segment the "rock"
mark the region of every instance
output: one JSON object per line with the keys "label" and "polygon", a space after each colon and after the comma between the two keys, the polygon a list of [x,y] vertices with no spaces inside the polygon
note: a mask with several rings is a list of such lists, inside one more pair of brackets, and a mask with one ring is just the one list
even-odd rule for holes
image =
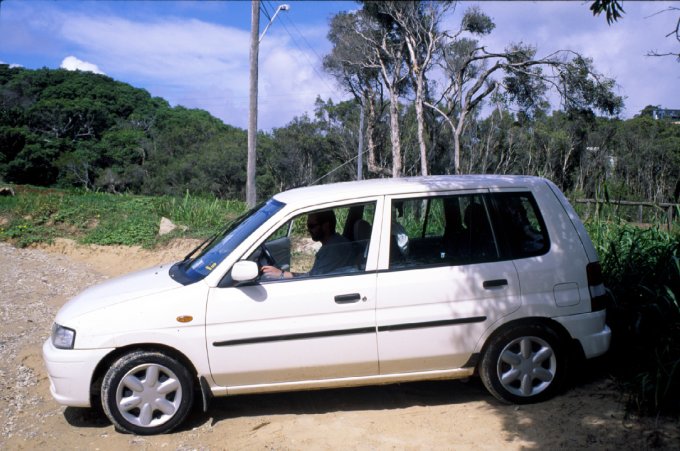
{"label": "rock", "polygon": [[168,218],[162,217],[160,223],[158,235],[161,236],[168,234],[178,228],[182,231],[186,231],[189,227],[181,225],[176,225],[170,220]]}
{"label": "rock", "polygon": [[14,190],[10,187],[0,187],[0,196],[15,196],[15,194]]}
{"label": "rock", "polygon": [[158,231],[159,236],[162,236],[170,233],[178,227],[173,223],[168,218],[162,217],[160,222],[159,233]]}

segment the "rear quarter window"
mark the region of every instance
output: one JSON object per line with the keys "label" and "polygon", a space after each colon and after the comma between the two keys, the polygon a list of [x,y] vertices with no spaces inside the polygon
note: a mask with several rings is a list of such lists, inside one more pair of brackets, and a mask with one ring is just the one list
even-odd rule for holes
{"label": "rear quarter window", "polygon": [[533,195],[529,192],[512,192],[508,193],[496,193],[492,194],[496,215],[496,227],[503,238],[505,247],[511,258],[516,259],[532,257],[547,253],[550,247],[550,242],[545,223]]}

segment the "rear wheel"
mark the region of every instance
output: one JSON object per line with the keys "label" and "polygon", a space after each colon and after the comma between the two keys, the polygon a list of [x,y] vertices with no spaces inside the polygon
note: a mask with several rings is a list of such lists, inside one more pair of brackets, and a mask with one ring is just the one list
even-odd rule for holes
{"label": "rear wheel", "polygon": [[527,325],[510,328],[492,337],[480,364],[479,373],[484,384],[491,394],[501,401],[518,404],[532,403],[547,399],[555,394],[560,388],[565,372],[565,363],[564,348],[557,334],[550,328],[540,325]]}
{"label": "rear wheel", "polygon": [[120,357],[105,374],[101,390],[102,406],[107,416],[117,429],[126,432],[142,435],[158,434],[168,432],[181,423],[188,414],[193,403],[194,379],[184,365],[170,356],[157,352],[135,351]]}

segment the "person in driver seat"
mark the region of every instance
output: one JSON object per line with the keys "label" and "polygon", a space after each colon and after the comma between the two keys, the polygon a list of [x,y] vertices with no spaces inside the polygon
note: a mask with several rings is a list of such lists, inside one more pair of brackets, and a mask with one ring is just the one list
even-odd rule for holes
{"label": "person in driver seat", "polygon": [[260,269],[267,278],[289,278],[308,275],[313,276],[327,274],[341,268],[353,265],[355,255],[351,241],[336,232],[336,215],[331,209],[318,212],[310,213],[307,218],[307,228],[313,241],[319,242],[323,245],[316,254],[314,264],[308,273],[295,273],[288,271],[284,271],[274,266],[266,265]]}

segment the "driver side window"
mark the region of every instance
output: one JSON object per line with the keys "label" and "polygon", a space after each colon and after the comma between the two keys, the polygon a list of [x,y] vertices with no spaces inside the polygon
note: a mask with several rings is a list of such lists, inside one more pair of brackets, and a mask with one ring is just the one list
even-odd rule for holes
{"label": "driver side window", "polygon": [[[365,264],[375,212],[375,202],[314,211],[296,216],[272,233],[267,239],[248,259],[258,262],[259,267],[274,267],[284,272],[286,276],[278,280],[285,280],[290,278],[313,277],[364,272]],[[280,272],[269,269],[269,273],[280,274]],[[263,281],[273,278],[263,276]]]}

